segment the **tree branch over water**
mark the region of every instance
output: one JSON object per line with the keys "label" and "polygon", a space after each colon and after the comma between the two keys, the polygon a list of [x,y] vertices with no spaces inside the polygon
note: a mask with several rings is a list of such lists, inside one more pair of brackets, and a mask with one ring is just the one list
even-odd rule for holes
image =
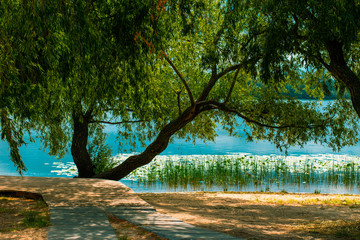
{"label": "tree branch over water", "polygon": [[112,122],[108,121],[94,120],[93,120],[88,123],[97,123],[110,124],[115,125],[129,123],[134,123],[149,122],[144,120],[126,121]]}
{"label": "tree branch over water", "polygon": [[248,123],[252,123],[262,127],[270,128],[275,129],[296,128],[307,129],[323,127],[329,126],[325,124],[318,124],[298,125],[296,124],[272,125],[260,122],[260,121],[252,119],[246,116],[236,109],[227,107],[224,103],[220,103],[215,101],[207,101],[205,105],[213,105],[213,108],[216,109],[226,112],[235,114],[244,120]]}

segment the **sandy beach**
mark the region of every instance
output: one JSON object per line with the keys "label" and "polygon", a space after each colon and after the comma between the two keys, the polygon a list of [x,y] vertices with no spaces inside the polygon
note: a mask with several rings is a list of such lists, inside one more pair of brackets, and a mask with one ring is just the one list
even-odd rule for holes
{"label": "sandy beach", "polygon": [[214,230],[245,239],[310,239],[360,239],[360,195],[296,194],[256,193],[220,193],[143,193],[138,195],[152,205],[160,212],[168,214],[183,221],[200,227]]}
{"label": "sandy beach", "polygon": [[[231,192],[195,192],[193,193],[145,193],[133,194],[138,196],[156,208],[158,212],[163,213],[199,227],[220,232],[244,239],[254,240],[267,239],[303,239],[307,240],[318,239],[360,239],[360,195],[303,194],[251,192],[247,193]],[[144,233],[139,227],[130,224],[123,220],[111,216],[109,219],[114,229],[121,234],[126,234],[127,239],[161,239],[150,233]],[[29,229],[0,233],[0,239],[25,239],[32,240],[47,239],[47,228]],[[10,205],[21,207],[20,201],[28,201],[24,199],[19,199],[15,201],[9,201]],[[2,225],[11,218],[3,214]],[[28,209],[25,205],[23,210]]]}

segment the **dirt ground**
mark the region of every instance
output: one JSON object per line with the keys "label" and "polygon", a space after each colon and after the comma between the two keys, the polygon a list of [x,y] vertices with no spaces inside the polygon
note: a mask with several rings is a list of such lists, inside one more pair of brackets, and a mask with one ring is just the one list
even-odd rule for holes
{"label": "dirt ground", "polygon": [[[29,211],[34,211],[41,212],[46,215],[50,214],[47,206],[39,205],[37,200],[18,197],[0,196],[0,240],[10,239],[13,240],[48,240],[48,227],[36,228],[28,228],[23,225],[24,217],[23,213]],[[135,225],[124,220],[119,219],[110,214],[108,216],[110,223],[119,239],[136,240],[167,240],[147,231],[146,231]]]}
{"label": "dirt ground", "polygon": [[30,199],[21,198],[7,197],[0,196],[0,239],[33,240],[43,239],[47,239],[48,233],[48,227],[40,228],[27,228],[21,225],[24,218],[23,212],[27,211],[38,211],[49,212],[45,207],[39,206],[36,200]]}
{"label": "dirt ground", "polygon": [[[349,196],[339,195],[308,194],[238,193],[144,193],[138,195],[153,206],[160,212],[167,214],[186,222],[200,227],[210,229],[246,239],[280,239],[360,239],[360,195]],[[19,198],[15,198],[11,200],[0,200],[0,235],[0,239],[38,240],[47,238],[47,228],[36,229],[18,229],[14,231],[4,231],[4,229],[13,228],[14,224],[22,221],[20,216],[13,213],[37,207],[33,200]],[[117,219],[113,216],[108,216],[119,237],[127,235],[127,239],[162,239],[152,234],[145,232],[125,221]],[[5,204],[7,209],[13,210],[4,210]]]}
{"label": "dirt ground", "polygon": [[275,194],[253,193],[146,193],[138,195],[152,205],[161,213],[168,214],[183,221],[200,227],[214,230],[238,237],[248,239],[307,239],[360,239],[360,196],[327,195],[321,194]]}

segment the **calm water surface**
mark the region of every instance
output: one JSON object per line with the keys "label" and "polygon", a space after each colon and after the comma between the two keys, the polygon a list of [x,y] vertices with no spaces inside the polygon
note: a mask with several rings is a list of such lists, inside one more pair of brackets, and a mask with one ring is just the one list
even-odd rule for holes
{"label": "calm water surface", "polygon": [[[257,155],[261,156],[266,155],[285,155],[276,149],[274,145],[266,141],[254,142],[248,142],[243,138],[233,137],[227,136],[224,131],[220,131],[215,143],[211,142],[205,144],[199,141],[196,145],[180,140],[174,140],[162,154],[163,155],[219,155],[238,154]],[[51,171],[56,170],[55,162],[72,163],[71,155],[67,155],[60,160],[50,156],[40,148],[39,140],[34,143],[30,143],[26,146],[21,148],[21,154],[28,170],[24,175],[27,176],[50,177],[59,177],[59,175]],[[344,148],[341,152],[334,152],[329,148],[313,143],[309,143],[303,148],[298,148],[294,147],[289,149],[288,154],[292,156],[328,154],[340,155],[355,156],[360,156],[360,150],[359,146],[349,147]],[[289,192],[313,192],[318,189],[322,193],[355,193],[360,194],[360,187],[329,186],[325,186],[321,185],[301,186],[293,186],[289,185],[285,186],[268,186],[267,190],[274,191],[280,191],[285,190]],[[137,192],[153,192],[176,191],[187,191],[200,190],[189,187],[177,189],[170,189],[163,185],[157,184],[150,186],[145,186],[134,181],[128,180],[121,181]],[[0,175],[9,175],[18,176],[16,170],[9,158],[9,150],[8,145],[5,141],[0,141]],[[114,156],[119,154],[115,140],[116,134],[112,128],[107,129],[109,134],[108,143],[112,147]],[[227,190],[254,191],[263,191],[265,187],[250,185],[242,189],[229,189]],[[225,190],[220,187],[213,187],[210,189],[199,189],[202,190]]]}

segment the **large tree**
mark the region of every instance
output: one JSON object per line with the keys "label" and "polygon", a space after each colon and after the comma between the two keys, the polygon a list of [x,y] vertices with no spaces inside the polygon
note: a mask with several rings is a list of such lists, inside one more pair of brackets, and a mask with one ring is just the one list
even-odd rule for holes
{"label": "large tree", "polygon": [[[263,31],[262,27],[266,25],[246,2],[234,6],[231,1],[91,1],[87,2],[69,1],[42,1],[29,2],[15,1],[2,6],[2,32],[8,48],[4,47],[4,65],[14,73],[10,76],[2,69],[1,82],[10,90],[1,92],[9,102],[0,107],[10,116],[31,121],[30,127],[39,132],[45,146],[50,150],[50,154],[61,155],[70,143],[72,156],[79,171],[79,177],[93,177],[119,180],[135,169],[146,164],[163,151],[174,137],[193,139],[213,140],[216,136],[216,130],[219,124],[234,135],[238,134],[236,127],[239,121],[244,121],[249,126],[244,132],[250,139],[268,139],[282,149],[297,144],[302,145],[310,140],[328,143],[333,149],[357,142],[356,122],[346,100],[342,99],[320,110],[315,102],[304,102],[290,98],[287,94],[289,85],[298,90],[305,84],[308,92],[321,98],[323,91],[317,83],[318,78],[310,78],[289,66],[279,82],[274,75],[263,80],[264,74],[256,74],[264,70],[264,56],[259,38]],[[109,155],[104,140],[103,124],[119,124],[119,139],[151,140],[149,144],[142,153],[131,156],[119,165],[107,170],[99,167],[98,159]],[[23,94],[15,99],[11,92]]]}

